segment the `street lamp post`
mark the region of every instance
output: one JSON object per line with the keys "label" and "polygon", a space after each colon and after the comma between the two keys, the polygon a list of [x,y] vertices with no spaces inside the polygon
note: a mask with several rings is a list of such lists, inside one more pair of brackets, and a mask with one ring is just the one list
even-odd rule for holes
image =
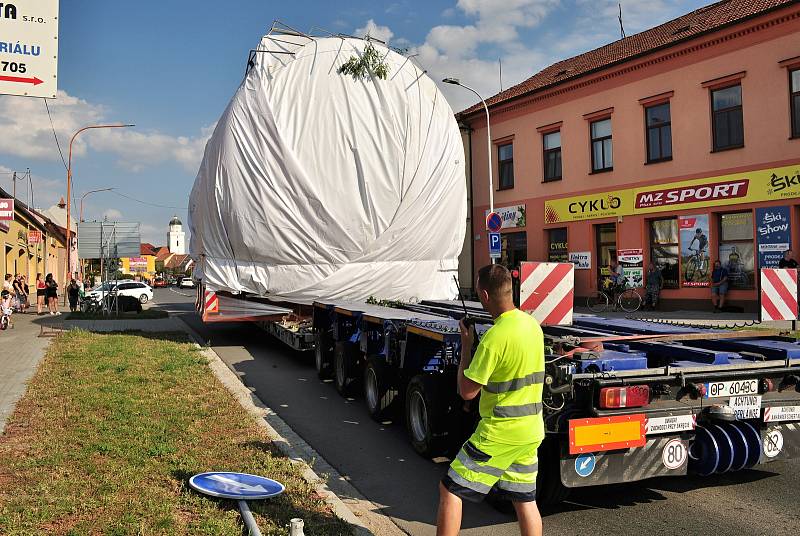
{"label": "street lamp post", "polygon": [[[489,211],[490,213],[494,212],[493,191],[493,182],[492,175],[493,171],[492,158],[492,148],[490,124],[490,118],[488,106],[482,96],[474,89],[461,83],[459,79],[450,77],[442,79],[443,84],[444,83],[460,86],[472,92],[479,98],[483,105],[485,112],[487,124],[487,145],[488,167],[489,201]],[[491,260],[492,264],[496,263],[493,257]]]}
{"label": "street lamp post", "polygon": [[87,130],[105,128],[122,128],[136,126],[133,124],[111,124],[107,125],[93,125],[84,127],[75,132],[70,141],[69,150],[69,155],[67,171],[67,186],[66,215],[66,266],[65,274],[68,278],[70,274],[70,260],[72,247],[70,215],[71,217],[71,188],[72,176],[71,163],[73,142],[79,134]]}
{"label": "street lamp post", "polygon": [[90,194],[95,193],[114,190],[114,188],[104,188],[102,189],[98,189],[85,192],[81,197],[79,216],[79,222],[83,222],[83,203],[85,198]]}

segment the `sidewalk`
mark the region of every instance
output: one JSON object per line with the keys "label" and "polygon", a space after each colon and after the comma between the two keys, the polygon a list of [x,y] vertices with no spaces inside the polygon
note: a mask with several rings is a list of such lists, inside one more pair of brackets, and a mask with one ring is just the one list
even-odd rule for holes
{"label": "sidewalk", "polygon": [[661,323],[688,324],[692,325],[713,326],[724,328],[743,328],[747,327],[789,330],[793,327],[791,321],[759,322],[757,313],[714,313],[709,310],[693,310],[659,311],[640,310],[633,313],[628,313],[621,311],[608,311],[603,313],[595,314],[584,307],[575,307],[575,315],[587,315],[611,318],[621,318],[636,319]]}
{"label": "sidewalk", "polygon": [[[3,431],[7,420],[12,413],[17,402],[26,391],[28,382],[34,374],[50,342],[51,337],[39,337],[41,329],[39,324],[33,321],[46,317],[37,317],[33,308],[35,314],[13,314],[14,328],[0,332],[0,344],[4,350],[0,352],[0,435]],[[51,317],[55,320],[62,317]]]}

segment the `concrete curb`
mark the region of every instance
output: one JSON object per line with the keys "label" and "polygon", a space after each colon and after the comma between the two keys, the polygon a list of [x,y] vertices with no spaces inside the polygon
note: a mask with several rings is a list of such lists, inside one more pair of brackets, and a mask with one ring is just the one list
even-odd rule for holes
{"label": "concrete curb", "polygon": [[[175,317],[207,358],[211,369],[217,378],[234,396],[243,408],[256,418],[259,425],[263,427],[281,452],[294,462],[302,466],[302,475],[306,481],[313,485],[316,491],[328,504],[336,516],[350,524],[356,536],[400,536],[408,534],[401,529],[387,516],[379,512],[381,507],[368,500],[334,468],[297,434],[272,410],[261,401],[258,396],[242,383],[235,371],[231,370],[213,349],[202,346],[202,338],[183,320]],[[321,478],[319,474],[327,475],[328,479]]]}

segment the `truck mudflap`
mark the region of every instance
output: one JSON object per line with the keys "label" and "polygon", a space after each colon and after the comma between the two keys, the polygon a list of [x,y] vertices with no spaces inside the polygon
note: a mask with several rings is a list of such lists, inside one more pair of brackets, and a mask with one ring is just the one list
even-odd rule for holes
{"label": "truck mudflap", "polygon": [[564,448],[560,462],[561,482],[569,488],[637,481],[660,476],[678,476],[687,474],[689,441],[687,435],[678,434],[652,437],[648,438],[644,446],[635,448],[619,450],[570,454]]}
{"label": "truck mudflap", "polygon": [[774,423],[769,425],[766,429],[762,431],[762,454],[760,462],[762,464],[770,463],[775,461],[800,458],[800,423],[796,422],[790,423]]}

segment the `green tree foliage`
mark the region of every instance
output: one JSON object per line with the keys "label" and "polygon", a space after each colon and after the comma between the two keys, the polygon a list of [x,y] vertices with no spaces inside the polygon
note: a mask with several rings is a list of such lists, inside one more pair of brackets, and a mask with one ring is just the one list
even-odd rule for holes
{"label": "green tree foliage", "polygon": [[371,42],[367,42],[363,52],[361,56],[355,55],[351,56],[348,61],[336,70],[340,74],[344,74],[351,75],[355,80],[360,81],[367,80],[373,76],[384,80],[388,77],[389,67],[375,48]]}

